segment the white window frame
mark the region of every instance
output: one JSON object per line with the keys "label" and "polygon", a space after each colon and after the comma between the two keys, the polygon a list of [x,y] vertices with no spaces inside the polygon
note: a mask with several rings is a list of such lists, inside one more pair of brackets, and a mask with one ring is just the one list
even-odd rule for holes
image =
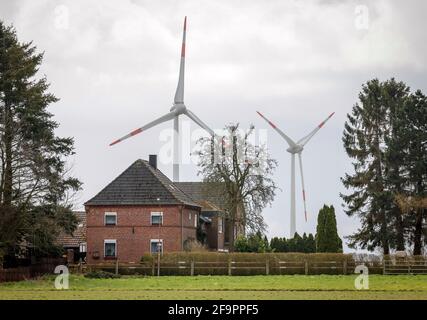
{"label": "white window frame", "polygon": [[[79,244],[79,249],[80,253],[86,253],[87,251],[87,243],[85,242],[83,242]],[[105,251],[105,246],[104,249]]]}
{"label": "white window frame", "polygon": [[[104,225],[107,226],[116,226],[117,224],[117,212],[105,212],[104,215]],[[107,224],[107,216],[115,216],[115,224]]]}
{"label": "white window frame", "polygon": [[189,215],[189,221],[191,221],[192,217],[192,213],[190,210]]}
{"label": "white window frame", "polygon": [[193,215],[195,216],[194,225],[195,228],[197,228],[198,224],[198,214]]}
{"label": "white window frame", "polygon": [[[105,239],[104,242],[104,258],[109,257],[107,258],[114,257],[112,258],[117,258],[118,254],[117,240],[115,239]],[[106,244],[111,244],[114,243],[115,247],[115,256],[106,256]]]}
{"label": "white window frame", "polygon": [[160,225],[163,225],[164,220],[163,219],[163,212],[151,212],[150,219],[150,224],[152,225],[156,225],[156,226],[160,224],[153,224],[152,217],[155,216],[159,216],[161,217],[161,221]]}
{"label": "white window frame", "polygon": [[159,253],[163,254],[164,250],[164,243],[163,239],[150,239],[150,253],[153,254],[157,254],[157,252],[152,252],[152,243],[154,242],[158,243],[159,241],[161,244],[161,252]]}
{"label": "white window frame", "polygon": [[219,235],[221,233],[223,233],[223,229],[224,225],[223,217],[218,217],[218,231]]}

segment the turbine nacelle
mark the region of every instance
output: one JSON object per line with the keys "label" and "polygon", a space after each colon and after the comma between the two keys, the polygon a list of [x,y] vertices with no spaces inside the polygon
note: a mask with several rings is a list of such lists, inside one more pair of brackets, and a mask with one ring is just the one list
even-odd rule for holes
{"label": "turbine nacelle", "polygon": [[169,110],[172,112],[177,116],[182,115],[180,114],[185,114],[187,109],[185,105],[180,103],[181,104],[174,104],[172,108]]}
{"label": "turbine nacelle", "polygon": [[299,145],[293,145],[295,146],[290,146],[290,147],[286,149],[286,151],[292,154],[294,154],[301,153],[303,150],[303,146]]}

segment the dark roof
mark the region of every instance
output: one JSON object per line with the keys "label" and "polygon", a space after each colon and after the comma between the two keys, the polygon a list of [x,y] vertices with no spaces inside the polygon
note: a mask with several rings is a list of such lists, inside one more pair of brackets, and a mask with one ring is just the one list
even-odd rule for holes
{"label": "dark roof", "polygon": [[168,178],[158,169],[154,169],[146,160],[137,160],[121,174],[109,184],[94,197],[84,204],[89,206],[104,205],[155,205],[159,204],[164,205],[178,205],[182,204],[192,206],[201,207],[196,203],[186,194],[174,185],[172,181]]}
{"label": "dark roof", "polygon": [[73,213],[77,216],[79,222],[78,223],[77,229],[74,231],[72,235],[63,232],[62,231],[58,237],[56,242],[60,245],[64,247],[79,247],[80,244],[86,242],[86,213],[81,211],[77,211]]}
{"label": "dark roof", "polygon": [[204,182],[174,182],[174,184],[189,196],[202,207],[202,210],[207,211],[221,211],[225,206],[225,202],[222,196],[217,184],[210,183]]}

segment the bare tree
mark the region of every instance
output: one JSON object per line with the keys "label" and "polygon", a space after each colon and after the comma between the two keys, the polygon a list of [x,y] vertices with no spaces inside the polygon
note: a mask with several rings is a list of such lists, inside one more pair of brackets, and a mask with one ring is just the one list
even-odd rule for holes
{"label": "bare tree", "polygon": [[239,129],[239,124],[228,124],[224,130],[224,134],[213,139],[203,139],[199,141],[200,148],[197,152],[199,170],[198,174],[202,176],[208,188],[208,192],[221,198],[225,217],[229,224],[229,250],[234,251],[234,241],[237,235],[243,234],[247,231],[265,231],[266,225],[261,211],[274,200],[276,186],[272,178],[273,172],[277,165],[276,160],[270,158],[264,145],[256,145],[250,142],[251,135],[255,132],[253,125],[245,132]]}

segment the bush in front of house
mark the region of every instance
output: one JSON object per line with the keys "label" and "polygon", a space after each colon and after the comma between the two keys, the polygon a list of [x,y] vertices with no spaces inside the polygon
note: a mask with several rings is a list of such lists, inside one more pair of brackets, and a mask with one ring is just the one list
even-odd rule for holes
{"label": "bush in front of house", "polygon": [[120,275],[116,275],[116,274],[100,270],[98,271],[92,271],[85,274],[86,279],[87,278],[96,279],[110,279],[119,278],[122,276]]}
{"label": "bush in front of house", "polygon": [[260,232],[256,232],[258,233],[251,234],[246,237],[243,235],[238,236],[235,241],[234,248],[236,252],[252,252],[259,253],[270,252],[272,251],[266,236],[263,236]]}
{"label": "bush in front of house", "polygon": [[193,238],[188,238],[190,239],[186,239],[183,244],[184,250],[187,252],[207,252],[208,250],[205,245],[201,242]]}

